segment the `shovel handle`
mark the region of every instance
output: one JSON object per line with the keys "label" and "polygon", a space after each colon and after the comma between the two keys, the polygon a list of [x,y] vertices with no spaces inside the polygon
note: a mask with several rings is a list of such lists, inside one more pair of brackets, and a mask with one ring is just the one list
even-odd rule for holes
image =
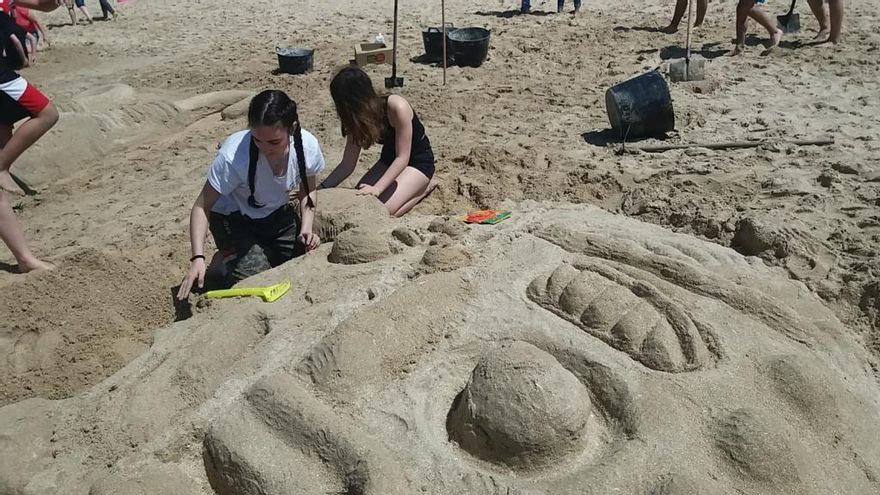
{"label": "shovel handle", "polygon": [[786,22],[792,15],[794,11],[796,4],[797,0],[792,0],[792,2],[790,8],[790,9],[786,15]]}
{"label": "shovel handle", "polygon": [[211,298],[238,297],[239,296],[257,296],[262,293],[262,289],[258,288],[238,288],[234,289],[226,289],[210,291],[206,293],[206,297]]}

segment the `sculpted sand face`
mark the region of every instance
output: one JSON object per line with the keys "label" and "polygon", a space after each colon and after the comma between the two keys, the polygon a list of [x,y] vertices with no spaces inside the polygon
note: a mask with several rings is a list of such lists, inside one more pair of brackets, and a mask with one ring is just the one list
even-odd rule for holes
{"label": "sculpted sand face", "polygon": [[[162,490],[172,478],[189,493],[252,494],[321,493],[407,494],[414,493],[566,494],[597,493],[870,493],[880,488],[880,442],[875,441],[880,393],[867,353],[805,287],[731,250],[586,207],[529,203],[514,207],[514,217],[499,226],[442,229],[414,216],[369,235],[390,248],[379,257],[350,264],[327,261],[334,246],[256,277],[255,284],[289,277],[294,283],[286,298],[269,306],[252,301],[220,301],[203,314],[159,332],[156,346],[117,375],[81,397],[58,403],[29,402],[0,410],[0,423],[10,434],[0,449],[4,461],[0,476],[10,490],[49,493],[63,483],[75,493],[128,493],[134,486]],[[440,266],[427,261],[454,247],[457,261]],[[331,223],[365,225],[365,219],[327,220]],[[52,458],[41,442],[61,453]]]}

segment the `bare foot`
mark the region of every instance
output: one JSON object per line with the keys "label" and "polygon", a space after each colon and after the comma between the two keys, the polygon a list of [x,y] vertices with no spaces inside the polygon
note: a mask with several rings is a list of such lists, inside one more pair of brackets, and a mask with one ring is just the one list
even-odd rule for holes
{"label": "bare foot", "polygon": [[9,171],[0,171],[0,189],[14,195],[23,196],[26,194],[18,185],[12,177]]}
{"label": "bare foot", "polygon": [[829,37],[827,39],[813,43],[813,46],[824,47],[830,48],[831,49],[835,48],[839,45],[839,41],[835,41],[833,40]]}
{"label": "bare foot", "polygon": [[745,47],[743,46],[745,45],[737,44],[733,50],[732,49],[728,56],[736,56],[741,55],[744,51]]}
{"label": "bare foot", "polygon": [[50,270],[54,268],[54,266],[48,263],[47,263],[35,258],[28,261],[19,261],[18,266],[18,271],[23,274],[26,273]]}
{"label": "bare foot", "polygon": [[771,36],[769,44],[767,47],[767,51],[772,50],[778,46],[784,33],[781,29],[777,29],[775,33]]}
{"label": "bare foot", "polygon": [[670,25],[663,29],[662,31],[667,34],[673,34],[677,32],[678,30],[678,26],[676,25],[670,24]]}
{"label": "bare foot", "polygon": [[812,41],[820,41],[827,40],[830,34],[830,29],[821,28],[819,31],[814,37]]}

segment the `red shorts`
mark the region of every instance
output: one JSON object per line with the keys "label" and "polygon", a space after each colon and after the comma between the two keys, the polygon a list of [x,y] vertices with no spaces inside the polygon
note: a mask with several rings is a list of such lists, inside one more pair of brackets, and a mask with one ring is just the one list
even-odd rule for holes
{"label": "red shorts", "polygon": [[21,120],[27,118],[34,117],[47,107],[50,102],[46,96],[20,76],[16,76],[5,82],[0,78],[0,124],[7,125],[12,125]]}

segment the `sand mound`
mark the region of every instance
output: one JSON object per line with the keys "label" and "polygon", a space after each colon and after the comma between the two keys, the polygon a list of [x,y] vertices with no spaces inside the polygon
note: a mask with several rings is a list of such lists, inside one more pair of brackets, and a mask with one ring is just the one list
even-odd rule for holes
{"label": "sand mound", "polygon": [[169,288],[162,284],[163,271],[137,260],[90,250],[83,250],[59,260],[57,269],[45,273],[29,274],[24,281],[16,280],[0,301],[0,310],[5,316],[0,327],[0,371],[4,377],[0,391],[0,405],[36,396],[57,399],[67,397],[107,377],[149,347],[154,329],[171,321],[174,317]]}
{"label": "sand mound", "polygon": [[342,233],[356,227],[362,227],[366,229],[378,229],[387,225],[389,217],[384,207],[374,196],[357,194],[355,190],[337,188],[320,190],[319,197],[320,205],[317,210],[314,225],[314,229],[324,242],[332,242]]}
{"label": "sand mound", "polygon": [[467,385],[452,408],[447,425],[451,439],[478,458],[508,466],[515,469],[529,469],[546,466],[583,447],[583,437],[588,434],[587,425],[591,412],[590,397],[582,384],[550,355],[529,344],[516,342],[483,355],[475,367]]}
{"label": "sand mound", "polygon": [[[412,269],[422,252],[415,246],[375,263],[341,265],[313,255],[275,268],[264,277],[293,279],[291,293],[272,305],[252,300],[230,301],[160,330],[148,351],[97,386],[66,401],[32,400],[0,408],[0,426],[6,434],[0,446],[0,486],[10,493],[109,493],[115,490],[155,493],[177,485],[192,493],[582,493],[584,485],[605,492],[665,494],[746,492],[753,493],[871,493],[880,489],[880,447],[873,432],[880,418],[880,388],[869,352],[815,297],[762,262],[726,248],[586,207],[525,202],[504,225],[461,232],[456,240],[481,260],[453,271],[424,274]],[[424,219],[403,219],[397,228],[422,229]]]}
{"label": "sand mound", "polygon": [[389,233],[377,230],[371,227],[357,227],[343,232],[336,237],[328,260],[334,263],[349,264],[367,263],[385,258],[392,254],[391,237]]}

